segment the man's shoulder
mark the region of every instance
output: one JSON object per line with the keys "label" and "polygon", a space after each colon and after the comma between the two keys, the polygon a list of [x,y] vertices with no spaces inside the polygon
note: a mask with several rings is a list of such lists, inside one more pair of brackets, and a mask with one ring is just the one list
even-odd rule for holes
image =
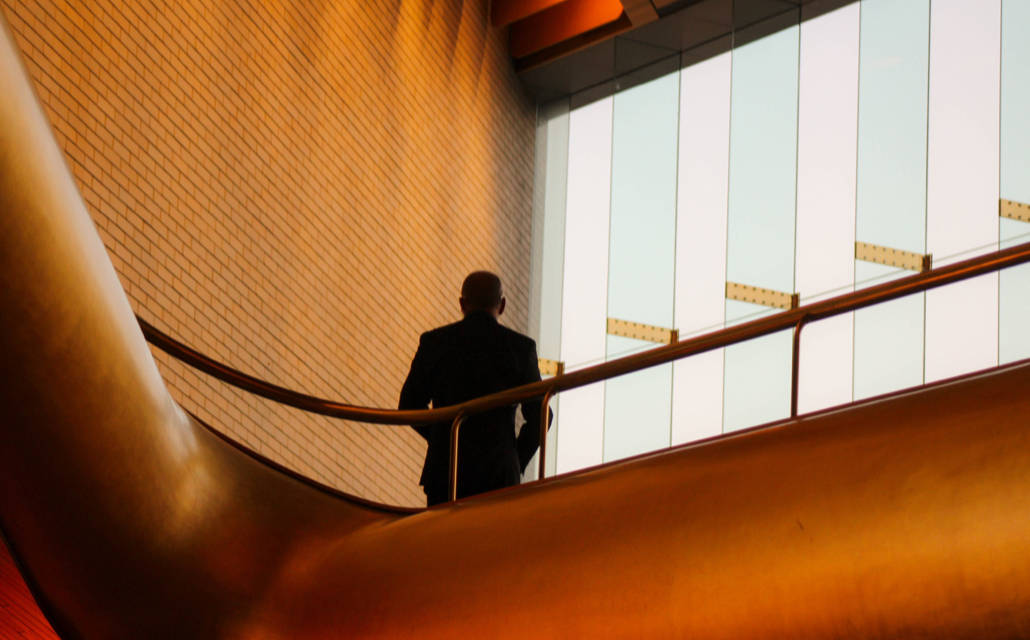
{"label": "man's shoulder", "polygon": [[510,328],[499,325],[499,327],[506,340],[515,345],[523,349],[535,348],[536,344],[535,340]]}
{"label": "man's shoulder", "polygon": [[461,331],[461,322],[457,322],[435,328],[421,334],[420,340],[424,343],[431,343],[440,341]]}
{"label": "man's shoulder", "polygon": [[[465,323],[459,321],[424,332],[421,336],[421,344],[438,344],[459,336],[464,332],[469,331],[470,327]],[[498,323],[496,330],[505,342],[522,349],[535,348],[535,340],[525,335]]]}

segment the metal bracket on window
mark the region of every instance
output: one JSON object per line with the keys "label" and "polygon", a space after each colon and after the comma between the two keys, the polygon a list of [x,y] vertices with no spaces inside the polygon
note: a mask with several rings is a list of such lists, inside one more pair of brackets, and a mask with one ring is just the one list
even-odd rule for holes
{"label": "metal bracket on window", "polygon": [[855,248],[855,258],[859,260],[897,267],[917,272],[929,271],[932,267],[932,254],[925,255],[856,241]]}
{"label": "metal bracket on window", "polygon": [[1023,222],[1030,222],[1030,205],[1014,201],[1001,199],[999,203],[999,216]]}
{"label": "metal bracket on window", "polygon": [[607,334],[663,344],[671,344],[679,341],[678,329],[672,329],[609,318],[607,324]]}
{"label": "metal bracket on window", "polygon": [[541,376],[560,376],[564,374],[565,362],[557,361],[541,358],[538,359],[538,364]]}
{"label": "metal bracket on window", "polygon": [[797,292],[792,294],[731,282],[726,282],[726,298],[780,309],[793,309],[800,306],[800,296]]}

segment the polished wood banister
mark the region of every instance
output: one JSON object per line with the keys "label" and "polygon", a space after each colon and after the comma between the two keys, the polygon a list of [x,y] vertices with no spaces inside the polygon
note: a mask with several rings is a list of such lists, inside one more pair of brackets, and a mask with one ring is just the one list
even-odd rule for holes
{"label": "polished wood banister", "polygon": [[541,398],[680,359],[813,322],[996,271],[1030,262],[1030,242],[1010,248],[807,305],[798,307],[712,333],[643,352],[452,406],[428,410],[405,411],[363,407],[327,400],[285,389],[226,366],[173,339],[138,317],[145,338],[155,347],[227,384],[282,404],[320,415],[368,423],[395,425],[418,425],[451,422],[461,413],[468,415]]}

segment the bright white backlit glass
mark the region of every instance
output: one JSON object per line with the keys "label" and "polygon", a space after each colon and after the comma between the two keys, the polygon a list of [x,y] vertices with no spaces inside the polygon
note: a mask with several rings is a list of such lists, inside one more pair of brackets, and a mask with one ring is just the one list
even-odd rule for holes
{"label": "bright white backlit glass", "polygon": [[[725,318],[726,229],[728,200],[731,54],[726,53],[683,69],[681,73],[678,197],[677,202],[675,324],[682,339],[722,329]],[[722,432],[723,349],[674,362],[672,432],[672,445],[680,444],[717,435]]]}
{"label": "bright white backlit glass", "polygon": [[930,382],[996,366],[998,359],[998,302],[999,286],[996,272],[926,292],[926,323],[925,332],[926,348],[925,381]]}
{"label": "bright white backlit glass", "polygon": [[[1030,119],[1027,115],[1030,102],[1030,31],[1030,0],[1003,0],[1002,9],[1001,118],[1001,198],[1030,204]],[[1030,264],[1001,271],[999,286],[999,361],[1003,364],[1030,357],[1030,333],[1027,329],[1027,320],[1030,316]],[[1003,218],[1000,223],[1002,248],[1030,241],[1030,224]]]}
{"label": "bright white backlit glass", "polygon": [[727,278],[733,282],[791,293],[794,285],[794,253],[796,193],[799,27],[793,27],[733,50]]}
{"label": "bright white backlit glass", "polygon": [[[854,363],[855,369],[853,398],[858,400],[922,384],[923,368],[924,294],[921,293],[856,311],[854,315]],[[912,274],[903,270],[856,260],[856,280],[860,283],[877,284]]]}
{"label": "bright white backlit glass", "polygon": [[[1030,332],[1026,331],[1027,318],[1030,318],[1030,264],[1026,264],[1001,271],[999,283],[999,363],[1004,364],[1030,358]],[[1010,219],[1002,218],[1000,222],[1001,249],[1006,249],[1030,241],[1030,224]]]}
{"label": "bright white backlit glass", "polygon": [[538,356],[557,361],[560,355],[562,283],[564,266],[565,238],[564,238],[567,197],[568,153],[569,147],[569,114],[567,107],[546,122],[546,164],[544,168],[546,179],[542,196],[544,209],[542,238],[540,325],[538,343]]}
{"label": "bright white backlit glass", "polygon": [[[621,92],[615,96],[612,151],[611,208],[608,295],[608,317],[672,329],[675,264],[678,118],[679,114],[679,75],[674,73]],[[608,461],[670,446],[672,368],[670,364],[610,380],[605,385],[604,461]],[[610,359],[657,345],[609,335],[607,355]]]}
{"label": "bright white backlit glass", "polygon": [[[856,3],[802,24],[800,57],[798,139],[796,286],[803,304],[850,292],[854,281],[855,204],[856,198],[860,3]],[[803,330],[799,385],[799,412],[807,412],[852,401],[853,322],[851,313],[809,326]]]}
{"label": "bright white backlit glass", "polygon": [[929,0],[862,0],[861,5],[857,231],[858,241],[919,253],[925,253],[927,111],[929,60]]}
{"label": "bright white backlit glass", "polygon": [[[728,281],[786,293],[794,292],[794,255],[796,194],[799,42],[800,27],[795,26],[733,50],[732,78],[727,275]],[[728,347],[725,354],[724,403],[724,431],[733,431],[788,416],[790,404],[791,339],[787,332]],[[751,313],[750,304],[727,300],[726,319],[731,322]]]}
{"label": "bright white backlit glass", "polygon": [[[540,108],[538,113],[536,173],[534,189],[533,286],[539,293],[537,298],[531,299],[530,334],[536,338],[539,357],[554,360],[560,360],[561,317],[565,214],[567,195],[569,111],[567,100]],[[556,467],[554,451],[556,446],[557,428],[552,428],[548,434],[547,475],[553,475]],[[539,453],[533,457],[523,477],[525,481],[537,479]],[[558,402],[556,398],[551,404],[552,409],[556,409]]]}
{"label": "bright white backlit glass", "polygon": [[[926,249],[926,166],[930,0],[862,0],[861,7],[856,241],[923,254]],[[860,399],[915,385],[923,382],[924,295],[918,295],[856,312],[854,324],[854,399]],[[910,273],[867,262],[855,261],[856,288],[867,286],[873,277],[901,277]]]}
{"label": "bright white backlit glass", "polygon": [[[612,98],[607,98],[571,112],[569,122],[568,170],[562,311],[561,356],[568,370],[601,362],[605,358],[611,162]],[[560,394],[560,420],[557,425],[556,472],[561,473],[599,464],[602,459],[604,409],[604,382]]]}
{"label": "bright white backlit glass", "polygon": [[[671,380],[671,365],[662,365],[607,381],[605,393],[604,461],[608,462],[670,446]],[[653,344],[618,336],[608,336],[608,349],[615,357],[653,347]]]}
{"label": "bright white backlit glass", "polygon": [[[792,330],[787,330],[726,348],[725,353],[725,365],[727,373],[724,406],[724,432],[730,432],[788,417],[790,413]],[[742,302],[728,301],[728,307],[748,304]]]}
{"label": "bright white backlit glass", "polygon": [[[928,166],[927,250],[935,256],[935,267],[997,249],[999,230],[998,202],[999,192],[1001,0],[933,0],[931,7]],[[998,274],[992,274],[926,293],[926,383],[994,366],[998,360]]]}
{"label": "bright white backlit glass", "polygon": [[998,221],[1000,130],[1001,0],[934,0],[932,4],[930,48],[931,57],[929,95],[927,250],[934,255],[934,267],[978,255],[967,251],[987,246],[978,253],[993,251],[998,238]]}
{"label": "bright white backlit glass", "polygon": [[799,414],[848,403],[852,400],[853,392],[854,314],[848,313],[804,326],[802,333],[800,359],[798,398],[798,410]]}

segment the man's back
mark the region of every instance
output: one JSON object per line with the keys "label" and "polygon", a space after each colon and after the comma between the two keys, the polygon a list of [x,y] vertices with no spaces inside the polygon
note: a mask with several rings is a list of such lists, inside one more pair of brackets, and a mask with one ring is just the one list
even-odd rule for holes
{"label": "man's back", "polygon": [[[476,311],[467,314],[463,320],[423,334],[408,377],[402,390],[399,405],[401,409],[425,408],[431,401],[434,407],[449,406],[539,380],[535,342],[529,338],[502,326],[488,312]],[[469,495],[518,483],[520,472],[536,449],[540,407],[533,403],[529,403],[522,408],[527,427],[517,441],[515,435],[515,407],[511,406],[476,415],[465,422],[461,429],[459,445],[459,495]],[[449,464],[450,424],[438,424],[416,429],[428,440],[428,450],[421,480],[431,503],[438,502],[441,492],[446,495]]]}

